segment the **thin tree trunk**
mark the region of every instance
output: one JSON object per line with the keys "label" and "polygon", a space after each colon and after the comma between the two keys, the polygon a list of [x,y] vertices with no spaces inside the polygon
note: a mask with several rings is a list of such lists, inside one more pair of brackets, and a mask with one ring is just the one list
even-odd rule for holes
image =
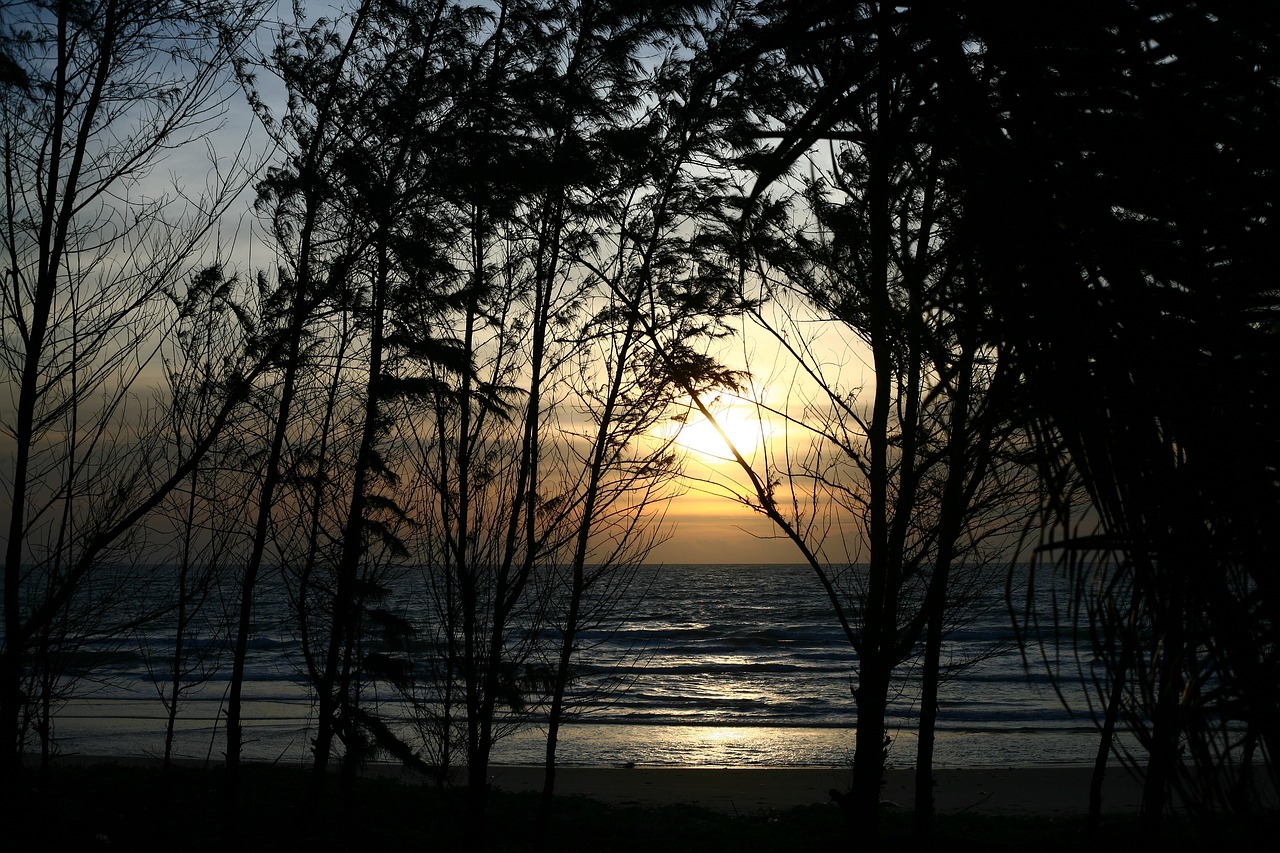
{"label": "thin tree trunk", "polygon": [[[891,553],[889,433],[895,379],[893,346],[889,332],[893,310],[888,291],[890,227],[888,144],[883,132],[872,134],[867,144],[867,210],[870,221],[868,301],[870,336],[875,382],[869,437],[870,461],[867,529],[870,561],[858,648],[858,685],[854,692],[857,720],[852,787],[847,815],[854,838],[873,841],[878,835],[878,807],[885,762],[886,735],[885,718],[891,667],[886,657],[891,641],[893,611],[889,608],[894,563],[902,556]],[[881,82],[878,104],[887,110],[890,105],[886,83]]]}
{"label": "thin tree trunk", "polygon": [[1103,784],[1120,712],[1126,680],[1136,646],[1136,620],[1139,597],[1138,587],[1135,585],[1123,628],[1125,632],[1116,671],[1112,673],[1112,684],[1108,696],[1103,724],[1096,752],[1090,783],[1087,831],[1091,837],[1097,837],[1101,827],[1102,801]]}
{"label": "thin tree trunk", "polygon": [[1113,682],[1108,697],[1103,726],[1100,734],[1090,779],[1087,832],[1091,838],[1098,838],[1101,826],[1102,802],[1103,785],[1109,756],[1112,746],[1122,698],[1126,672],[1123,659],[1121,669],[1113,675]]}
{"label": "thin tree trunk", "polygon": [[181,680],[186,637],[188,626],[188,596],[187,585],[191,566],[195,516],[196,495],[198,484],[198,465],[190,474],[190,488],[184,521],[181,563],[179,569],[175,635],[171,661],[169,691],[167,706],[164,747],[162,763],[163,772],[167,776],[171,768],[178,704],[182,690]]}
{"label": "thin tree trunk", "polygon": [[[225,804],[229,814],[234,814],[237,806],[242,739],[242,694],[257,581],[269,535],[270,519],[277,487],[280,481],[284,442],[290,420],[300,357],[297,334],[291,336],[278,409],[257,508],[252,548],[241,578],[239,607],[226,710]],[[290,326],[295,332],[301,325],[301,303],[299,295],[295,294],[294,322]]]}
{"label": "thin tree trunk", "polygon": [[965,517],[978,487],[985,477],[991,461],[991,415],[982,419],[986,428],[971,429],[970,411],[973,403],[974,349],[966,347],[955,364],[957,382],[950,405],[947,475],[943,488],[942,505],[938,523],[937,556],[926,594],[926,641],[922,666],[922,690],[917,752],[915,787],[915,831],[922,838],[931,837],[934,823],[933,764],[941,675],[940,660],[950,584],[950,575]]}
{"label": "thin tree trunk", "polygon": [[330,754],[335,727],[335,714],[339,714],[347,749],[344,758],[344,789],[348,807],[350,803],[350,787],[360,756],[354,753],[357,734],[351,708],[353,701],[351,680],[356,663],[352,660],[359,628],[358,580],[360,563],[367,543],[364,534],[369,476],[374,464],[376,442],[380,429],[378,391],[383,382],[384,330],[389,269],[386,242],[384,234],[378,242],[378,261],[370,307],[371,320],[369,363],[364,405],[363,422],[349,509],[343,532],[343,546],[337,572],[337,584],[333,598],[330,638],[321,680],[318,686],[318,722],[311,803],[317,805]]}
{"label": "thin tree trunk", "polygon": [[936,725],[939,708],[940,660],[946,604],[945,598],[950,566],[940,561],[935,567],[926,604],[928,614],[926,640],[922,668],[922,686],[915,775],[914,805],[916,834],[922,838],[931,838],[935,816],[933,762],[936,737]]}
{"label": "thin tree trunk", "polygon": [[541,839],[545,833],[554,803],[558,735],[564,711],[564,699],[569,683],[573,651],[578,631],[582,598],[586,590],[585,565],[594,518],[614,416],[636,330],[636,321],[631,318],[619,347],[606,404],[601,414],[594,443],[581,520],[575,544],[569,605],[556,673],[548,722],[548,732],[544,765],[544,781],[539,819]]}
{"label": "thin tree trunk", "polygon": [[[287,339],[280,399],[257,510],[252,549],[241,584],[241,599],[227,710],[226,799],[228,811],[234,813],[238,796],[241,741],[241,698],[248,639],[252,618],[254,592],[265,549],[275,491],[281,479],[280,466],[283,456],[283,446],[290,420],[301,358],[301,334],[308,317],[313,290],[312,273],[313,238],[320,204],[318,196],[324,183],[317,173],[325,132],[335,110],[331,90],[325,90],[318,109],[309,147],[298,163],[299,179],[304,185],[305,208],[299,232],[298,266],[287,327],[283,332]],[[333,65],[335,77],[346,64],[371,10],[367,0],[357,10],[342,48]],[[332,77],[327,83],[331,86],[335,83]]]}
{"label": "thin tree trunk", "polygon": [[[459,397],[460,405],[456,455],[457,474],[456,505],[453,510],[455,562],[458,574],[463,636],[462,667],[465,691],[467,738],[467,806],[469,816],[475,826],[482,826],[487,788],[487,748],[484,744],[480,724],[482,679],[477,650],[478,589],[468,544],[471,538],[470,524],[472,431],[472,409],[474,392],[471,371],[464,373]],[[473,353],[485,257],[481,240],[480,214],[477,208],[473,213],[472,261],[475,273],[464,320],[464,352]],[[442,489],[442,500],[449,501],[446,491]]]}

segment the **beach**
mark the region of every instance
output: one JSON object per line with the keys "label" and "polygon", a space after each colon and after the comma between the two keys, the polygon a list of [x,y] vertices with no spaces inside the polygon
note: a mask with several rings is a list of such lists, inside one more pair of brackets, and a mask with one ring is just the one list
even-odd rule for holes
{"label": "beach", "polygon": [[[650,806],[689,804],[727,814],[742,815],[783,810],[798,806],[832,803],[830,790],[848,791],[851,780],[850,769],[833,767],[594,767],[570,766],[557,768],[555,791],[558,796],[582,796],[613,805]],[[976,812],[981,814],[1058,816],[1087,813],[1091,768],[1080,766],[941,768],[935,770],[935,806],[940,813]],[[1110,814],[1138,813],[1142,786],[1118,766],[1109,768],[1103,787],[1103,812]],[[489,779],[491,786],[512,792],[541,791],[545,772],[540,766],[491,765]],[[881,794],[885,808],[914,809],[915,770],[890,768]],[[60,756],[55,764],[86,766],[103,765],[160,766],[156,757]],[[391,762],[366,763],[363,774],[415,784],[426,781],[415,771]],[[200,762],[185,760],[176,763],[186,766],[200,766]]]}
{"label": "beach", "polygon": [[[627,768],[565,767],[557,770],[556,794],[587,796],[607,803],[639,805],[692,804],[730,814],[745,814],[830,802],[830,789],[847,790],[851,779],[847,768],[697,768],[641,767]],[[953,768],[935,770],[935,805],[940,812],[970,811],[989,814],[1054,816],[1087,813],[1091,768],[1075,767]],[[1119,767],[1110,769],[1103,784],[1103,811],[1109,813],[1133,813],[1139,810],[1141,786]],[[491,784],[510,791],[541,790],[543,777],[542,767],[508,766],[491,769]],[[887,807],[914,808],[914,770],[890,769],[881,796]]]}

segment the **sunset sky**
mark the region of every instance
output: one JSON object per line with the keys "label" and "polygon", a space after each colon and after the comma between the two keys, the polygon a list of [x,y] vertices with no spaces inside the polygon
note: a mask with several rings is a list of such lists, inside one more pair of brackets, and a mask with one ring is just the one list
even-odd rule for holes
{"label": "sunset sky", "polygon": [[[766,517],[749,509],[735,496],[749,494],[747,481],[714,429],[695,414],[684,427],[668,421],[668,429],[681,428],[676,440],[687,454],[684,479],[668,507],[663,528],[665,540],[651,552],[649,563],[795,563],[802,560],[797,550]],[[807,379],[781,351],[772,334],[750,318],[742,318],[734,335],[721,341],[720,361],[747,377],[746,399],[734,401],[727,394],[708,401],[730,437],[763,478],[767,458],[784,462],[790,440],[792,455],[806,440],[794,423],[789,432],[781,417],[756,408],[753,399],[800,422],[808,419],[805,409]],[[240,174],[255,163],[260,169],[279,163],[281,156],[235,85],[227,83],[221,116],[210,116],[219,125],[209,133],[208,143],[175,145],[137,188],[140,195],[152,198],[194,196]],[[248,182],[228,209],[200,264],[219,259],[244,282],[263,272],[270,274],[279,262],[264,215],[254,211],[254,182]],[[828,324],[809,323],[803,316],[772,316],[768,320],[778,328],[787,327],[791,345],[810,335],[808,356],[847,391],[869,388],[865,358],[858,353],[859,343]],[[285,97],[278,80],[263,72],[255,83],[278,120]],[[164,383],[158,358],[142,372],[143,385],[158,388]],[[11,453],[10,437],[0,437],[0,452]],[[843,551],[839,533],[831,533],[827,541]],[[265,48],[270,28],[261,37]]]}
{"label": "sunset sky", "polygon": [[[769,519],[745,506],[737,496],[750,494],[749,482],[713,426],[695,413],[682,428],[673,422],[669,428],[679,429],[675,439],[685,451],[683,493],[672,502],[666,518],[670,538],[653,551],[649,562],[682,563],[803,563],[803,556]],[[766,462],[776,477],[779,467],[797,469],[803,451],[811,446],[812,436],[803,425],[815,423],[830,410],[810,379],[758,321],[746,317],[718,355],[724,364],[745,371],[745,387],[740,397],[724,393],[707,400],[721,427],[761,478],[766,478]],[[776,313],[762,319],[786,335],[787,344],[797,348],[807,335],[806,358],[821,369],[827,380],[860,400],[866,400],[873,386],[866,346],[848,331],[831,324],[816,325],[799,313],[784,316]],[[858,538],[855,525],[846,517],[843,529],[831,528],[825,538],[825,557],[838,563],[857,556]],[[790,501],[790,493],[782,488],[778,493],[784,502]]]}
{"label": "sunset sky", "polygon": [[[721,426],[763,477],[766,457],[783,461],[788,440],[793,452],[808,438],[794,422],[789,431],[779,413],[786,412],[797,422],[813,420],[805,402],[814,398],[813,385],[760,320],[777,330],[831,381],[864,398],[872,389],[868,348],[847,330],[831,323],[819,323],[799,304],[779,295],[761,319],[739,318],[733,335],[717,342],[715,356],[726,366],[742,372],[746,386],[740,399],[725,392],[707,399]],[[680,494],[669,503],[662,529],[665,539],[649,554],[649,563],[767,563],[782,564],[803,562],[798,550],[766,517],[747,508],[735,495],[747,494],[748,482],[714,428],[695,413],[684,426],[668,420],[661,438],[673,436],[686,455]],[[270,140],[237,92],[229,91],[224,124],[213,134],[211,150],[197,145],[176,148],[165,161],[168,169],[151,177],[154,194],[172,193],[174,185],[190,187],[213,182],[219,173],[229,174],[238,159],[275,163],[280,154],[272,152]],[[254,188],[249,185],[229,209],[215,249],[245,279],[278,263],[264,220],[253,210]],[[843,560],[845,545],[837,532],[828,536],[828,557]],[[271,97],[279,83],[264,76],[258,82],[269,101],[284,99]],[[814,152],[815,162],[830,162],[830,152]]]}

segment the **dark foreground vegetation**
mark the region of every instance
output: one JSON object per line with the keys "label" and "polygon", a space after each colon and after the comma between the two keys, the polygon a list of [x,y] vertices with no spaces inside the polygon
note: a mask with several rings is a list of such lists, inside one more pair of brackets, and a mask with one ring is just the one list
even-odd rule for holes
{"label": "dark foreground vegetation", "polygon": [[[606,804],[583,797],[558,797],[555,825],[542,845],[536,835],[539,794],[492,791],[483,840],[467,818],[464,792],[379,778],[364,779],[348,807],[323,810],[316,820],[305,819],[300,806],[307,792],[308,776],[292,768],[249,766],[242,770],[243,799],[237,821],[230,823],[223,818],[223,770],[173,767],[167,774],[156,768],[103,765],[60,768],[45,776],[32,775],[6,836],[11,849],[60,849],[175,850],[439,850],[676,851],[847,850],[847,825],[834,804],[804,806],[771,813],[727,815],[689,804],[650,807]],[[879,833],[884,850],[1127,850],[1131,849],[1200,850],[1211,846],[1239,851],[1259,849],[1280,829],[1274,813],[1216,823],[1170,819],[1157,840],[1144,831],[1136,815],[1105,818],[1097,836],[1090,838],[1084,817],[1016,817],[960,813],[939,815],[932,844],[917,842],[910,810],[881,811]],[[329,800],[339,803],[336,777]]]}

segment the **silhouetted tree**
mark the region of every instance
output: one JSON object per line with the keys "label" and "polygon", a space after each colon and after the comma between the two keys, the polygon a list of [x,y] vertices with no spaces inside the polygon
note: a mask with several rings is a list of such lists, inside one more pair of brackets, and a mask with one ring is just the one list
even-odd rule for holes
{"label": "silhouetted tree", "polygon": [[[223,508],[219,492],[229,486],[226,475],[219,477],[220,464],[236,456],[235,450],[216,445],[206,454],[209,458],[192,465],[183,485],[176,488],[143,524],[173,547],[151,551],[158,564],[154,593],[165,608],[156,624],[143,624],[139,630],[140,645],[166,713],[163,764],[166,773],[171,765],[178,716],[185,694],[205,684],[222,664],[228,636],[221,589],[238,554],[234,548],[244,520]],[[169,350],[163,357],[168,386],[167,436],[174,460],[184,460],[225,398],[227,378],[238,368],[251,327],[240,304],[239,281],[225,277],[219,267],[210,267],[193,276],[184,292],[171,294],[178,307],[178,326]],[[171,626],[171,646],[155,649],[155,637]],[[226,435],[233,444],[238,437]]]}
{"label": "silhouetted tree", "polygon": [[[419,333],[457,341],[467,368],[462,372],[429,369],[423,380],[425,410],[411,427],[417,436],[419,493],[412,510],[424,526],[415,553],[439,591],[431,631],[443,656],[440,684],[448,697],[457,696],[473,818],[483,813],[490,750],[505,727],[498,709],[524,710],[529,661],[543,606],[531,582],[552,551],[554,501],[541,472],[550,439],[545,395],[566,353],[554,335],[560,312],[572,312],[575,288],[537,256],[560,233],[553,223],[551,236],[525,230],[523,217],[540,186],[546,119],[540,112],[554,55],[539,3],[502,3],[492,11],[452,11],[464,29],[454,51],[469,67],[449,88],[450,110],[422,134],[432,162],[445,164],[435,206],[419,218],[430,234],[457,234],[446,264],[432,278],[443,310],[422,316]],[[440,732],[448,752],[456,742],[453,713],[446,711]]]}
{"label": "silhouetted tree", "polygon": [[[465,372],[468,366],[455,342],[435,337],[430,317],[441,310],[452,275],[443,233],[430,225],[431,209],[440,199],[435,144],[423,129],[429,120],[447,121],[454,110],[447,83],[460,58],[456,49],[465,31],[451,6],[438,2],[421,6],[369,5],[367,31],[351,43],[352,60],[334,81],[331,96],[344,119],[336,130],[327,184],[334,193],[327,212],[329,233],[341,235],[342,248],[329,265],[328,298],[357,331],[350,356],[331,372],[334,389],[347,372],[359,375],[348,390],[353,430],[341,500],[335,504],[338,542],[329,578],[315,578],[314,535],[310,536],[296,594],[307,638],[308,672],[317,693],[316,784],[323,778],[334,735],[342,741],[344,778],[349,786],[366,750],[366,737],[405,758],[408,748],[361,705],[362,678],[379,675],[401,684],[408,675],[383,653],[363,654],[366,635],[376,630],[385,636],[399,620],[374,601],[385,592],[384,566],[409,554],[399,528],[413,525],[404,507],[406,492],[401,486],[404,431],[394,423],[438,386],[429,371]],[[288,61],[297,69],[315,64],[317,42],[294,45]],[[300,92],[310,91],[300,76],[290,79]]]}
{"label": "silhouetted tree", "polygon": [[[653,109],[655,79],[639,61],[688,24],[679,4],[626,8],[594,3],[500,3],[492,18],[477,16],[468,76],[454,92],[454,112],[430,132],[431,151],[451,164],[430,214],[432,232],[460,234],[469,255],[452,255],[456,275],[437,286],[451,297],[425,321],[437,336],[461,341],[471,369],[454,377],[436,371],[428,418],[414,419],[422,470],[422,497],[413,514],[425,524],[417,542],[433,596],[434,620],[428,629],[441,656],[433,663],[432,694],[418,702],[438,741],[429,750],[445,766],[456,743],[465,751],[472,809],[483,810],[488,758],[494,742],[546,700],[550,719],[548,779],[553,781],[553,755],[580,629],[604,617],[651,538],[646,520],[663,502],[673,461],[658,440],[646,436],[677,387],[661,371],[649,377],[653,350],[641,316],[665,314],[675,290],[659,294],[658,262],[670,261],[673,282],[689,264],[662,241],[698,213],[691,187],[682,176],[692,152],[677,136],[663,138],[666,104]],[[664,334],[680,334],[664,320]]]}
{"label": "silhouetted tree", "polygon": [[[772,181],[885,79],[913,79],[916,67],[940,65],[932,108],[938,137],[955,152],[957,185],[967,201],[964,233],[978,264],[988,316],[973,319],[1025,381],[1047,485],[1044,553],[1065,554],[1062,565],[1083,592],[1115,556],[1120,570],[1102,587],[1115,598],[1075,612],[1100,618],[1101,655],[1111,663],[1102,705],[1132,686],[1141,694],[1126,722],[1143,735],[1146,815],[1156,821],[1174,779],[1222,779],[1221,770],[1270,736],[1276,709],[1271,670],[1274,540],[1264,534],[1278,499],[1273,401],[1265,390],[1274,371],[1271,335],[1277,303],[1266,273],[1274,262],[1274,175],[1263,142],[1275,124],[1276,12],[1222,3],[1092,4],[1048,12],[1011,3],[897,5],[890,11],[912,34],[880,62],[851,64],[815,90],[804,111],[788,122],[762,177]],[[804,51],[815,34],[843,38],[864,34],[873,4],[760,4],[765,20],[741,55],[774,50]],[[1067,486],[1083,483],[1104,535],[1092,538],[1077,535]],[[1234,720],[1257,736],[1235,745],[1216,721]],[[1185,405],[1187,383],[1220,389],[1200,405]],[[1143,673],[1131,666],[1158,646],[1158,668]],[[1175,753],[1184,735],[1197,742],[1184,764]],[[1147,647],[1136,659],[1127,635]],[[1235,439],[1221,441],[1227,423]]]}
{"label": "silhouetted tree", "polygon": [[147,182],[151,171],[176,144],[207,138],[226,105],[228,70],[258,11],[256,4],[137,3],[126,0],[6,4],[5,38],[6,85],[0,92],[3,128],[5,284],[3,294],[5,393],[15,404],[4,425],[14,441],[13,466],[9,469],[4,584],[5,645],[0,655],[0,728],[5,729],[4,774],[14,780],[26,738],[21,721],[30,706],[22,684],[31,670],[32,641],[57,642],[51,632],[136,523],[185,478],[231,414],[232,402],[220,407],[187,457],[170,471],[154,468],[128,414],[136,384],[172,319],[163,296],[195,263],[210,228],[247,179],[243,159],[215,168],[208,195],[185,208]]}
{"label": "silhouetted tree", "polygon": [[[950,239],[956,200],[949,195],[937,148],[906,143],[918,104],[904,89],[880,92],[840,128],[860,141],[834,147],[830,162],[803,193],[813,221],[758,274],[771,298],[755,315],[794,363],[773,366],[804,377],[786,401],[764,409],[789,424],[786,451],[759,461],[751,503],[782,526],[817,574],[857,659],[855,698],[857,729],[853,789],[845,804],[859,835],[874,825],[891,737],[884,724],[902,663],[919,660],[922,680],[917,813],[925,830],[932,810],[932,749],[944,634],[994,582],[993,565],[1005,557],[1028,512],[1033,480],[1017,459],[1018,434],[1006,426],[1004,406],[1011,378],[997,351],[966,334],[962,313],[971,309],[964,250]],[[872,386],[865,395],[845,365],[862,363],[852,351],[864,347]],[[849,357],[832,361],[831,347],[848,347]]]}
{"label": "silhouetted tree", "polygon": [[[349,64],[379,4],[370,0],[359,5],[345,21],[324,19],[285,30],[270,67],[284,80],[290,95],[281,141],[289,152],[285,163],[273,169],[259,187],[259,205],[270,213],[272,231],[283,259],[274,290],[265,297],[262,335],[276,379],[261,478],[255,495],[250,549],[239,582],[239,607],[227,703],[226,794],[228,809],[235,809],[242,744],[242,691],[258,581],[273,534],[273,518],[284,482],[288,479],[286,444],[297,424],[300,387],[305,381],[304,367],[312,350],[314,313],[343,284],[341,278],[352,258],[344,253],[345,219],[335,208],[340,191],[334,184],[335,160],[346,149],[341,138],[343,97],[349,94]],[[268,112],[262,111],[268,128],[276,127]],[[347,28],[339,35],[339,22]]]}
{"label": "silhouetted tree", "polygon": [[558,436],[549,478],[559,492],[552,526],[570,534],[554,545],[546,622],[554,641],[537,653],[547,659],[547,734],[541,819],[545,822],[552,810],[559,731],[575,703],[570,688],[586,630],[605,630],[625,617],[615,611],[643,559],[658,540],[662,508],[675,493],[672,478],[678,468],[668,440],[655,436],[654,429],[673,403],[674,386],[661,375],[648,373],[654,362],[637,316],[645,310],[645,286],[635,284],[635,267],[645,268],[652,246],[647,226],[663,227],[670,199],[664,193],[646,194],[665,178],[672,152],[659,139],[662,124],[653,121],[655,75],[639,61],[691,31],[688,4],[658,3],[643,7],[590,3],[560,3],[573,45],[559,75],[549,163],[553,177],[538,205],[543,240],[535,264],[553,275],[582,282],[577,309],[563,334],[569,373],[556,381],[568,395],[553,414]]}
{"label": "silhouetted tree", "polygon": [[[1270,338],[1277,306],[1267,270],[1274,261],[1272,202],[1276,179],[1259,142],[1277,120],[1274,65],[1261,57],[1278,41],[1275,11],[1246,12],[1224,4],[1169,3],[1117,8],[1096,3],[1068,26],[1056,15],[1005,18],[1000,31],[984,11],[968,22],[980,37],[995,104],[970,113],[966,165],[977,217],[989,224],[995,195],[1017,212],[999,248],[974,228],[1002,336],[1028,381],[1043,436],[1058,441],[1043,458],[1071,460],[1101,520],[1101,538],[1080,538],[1063,505],[1054,506],[1052,545],[1080,597],[1106,596],[1074,611],[1095,621],[1108,676],[1098,683],[1103,708],[1117,689],[1131,694],[1122,717],[1146,755],[1128,758],[1145,775],[1144,814],[1155,823],[1173,791],[1198,808],[1228,808],[1257,738],[1273,738],[1277,707],[1273,673],[1274,541],[1263,533],[1279,499],[1273,401],[1265,391],[1276,368]],[[1186,405],[1187,387],[1215,388],[1201,404]],[[957,99],[973,92],[973,77],[958,80]]]}

